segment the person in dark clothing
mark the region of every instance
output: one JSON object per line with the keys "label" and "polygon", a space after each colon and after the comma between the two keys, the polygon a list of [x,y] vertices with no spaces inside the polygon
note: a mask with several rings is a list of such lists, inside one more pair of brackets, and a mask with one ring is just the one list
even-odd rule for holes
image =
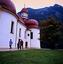
{"label": "person in dark clothing", "polygon": [[21,39],[20,44],[20,48],[21,50],[21,46],[23,50],[23,41]]}
{"label": "person in dark clothing", "polygon": [[20,47],[19,48],[20,44],[20,40],[19,38],[17,45],[18,50]]}
{"label": "person in dark clothing", "polygon": [[23,50],[23,41],[20,39],[19,39],[17,44],[17,48],[21,50],[21,47]]}

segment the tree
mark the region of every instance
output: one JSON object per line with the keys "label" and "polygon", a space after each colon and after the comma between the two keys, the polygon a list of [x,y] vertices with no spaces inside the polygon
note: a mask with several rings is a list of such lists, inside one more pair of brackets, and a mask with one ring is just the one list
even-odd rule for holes
{"label": "tree", "polygon": [[56,18],[50,17],[49,16],[47,20],[40,21],[39,26],[40,24],[40,37],[41,43],[41,47],[52,48],[50,49],[59,48],[63,48],[63,25],[58,21],[54,19]]}

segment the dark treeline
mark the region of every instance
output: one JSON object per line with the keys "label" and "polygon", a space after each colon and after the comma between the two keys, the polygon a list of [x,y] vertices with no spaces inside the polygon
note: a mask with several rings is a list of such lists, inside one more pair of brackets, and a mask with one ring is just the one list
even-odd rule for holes
{"label": "dark treeline", "polygon": [[45,48],[58,49],[63,49],[63,23],[59,21],[52,17],[48,17],[48,19],[47,20],[43,20],[39,22],[40,30],[40,38],[41,44],[41,48]]}

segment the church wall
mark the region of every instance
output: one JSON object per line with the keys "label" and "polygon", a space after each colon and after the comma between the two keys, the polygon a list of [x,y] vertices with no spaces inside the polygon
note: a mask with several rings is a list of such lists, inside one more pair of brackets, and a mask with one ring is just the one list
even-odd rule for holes
{"label": "church wall", "polygon": [[[25,49],[25,35],[26,27],[22,24],[18,22],[17,27],[17,41],[16,46],[18,42],[18,39],[22,39],[23,41],[23,46]],[[19,30],[21,27],[21,34],[19,38]]]}
{"label": "church wall", "polygon": [[[16,35],[16,25],[17,21],[16,17],[15,17],[11,14],[4,11],[1,11],[0,9],[0,48],[9,48],[9,40],[12,39],[13,43],[12,47],[15,48]],[[13,33],[14,34],[10,33],[11,31],[11,24],[12,20],[14,23],[14,25],[13,30],[14,28]]]}
{"label": "church wall", "polygon": [[38,29],[32,28],[34,29],[30,29],[31,31],[32,33],[33,31],[33,39],[31,39],[31,48],[40,48],[40,39],[39,41],[40,35],[40,30]]}
{"label": "church wall", "polygon": [[26,36],[27,48],[30,48],[31,46],[30,41],[31,43],[30,34],[30,30],[26,30]]}

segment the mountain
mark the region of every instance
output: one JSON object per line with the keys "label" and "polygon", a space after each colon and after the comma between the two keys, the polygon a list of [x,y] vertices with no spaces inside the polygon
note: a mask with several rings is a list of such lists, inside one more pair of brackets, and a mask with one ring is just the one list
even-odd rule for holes
{"label": "mountain", "polygon": [[61,21],[59,22],[63,22],[63,7],[60,5],[56,4],[53,6],[43,8],[37,9],[28,8],[28,12],[30,20],[32,18],[38,20],[38,21],[46,19],[50,16],[54,17],[55,19]]}

